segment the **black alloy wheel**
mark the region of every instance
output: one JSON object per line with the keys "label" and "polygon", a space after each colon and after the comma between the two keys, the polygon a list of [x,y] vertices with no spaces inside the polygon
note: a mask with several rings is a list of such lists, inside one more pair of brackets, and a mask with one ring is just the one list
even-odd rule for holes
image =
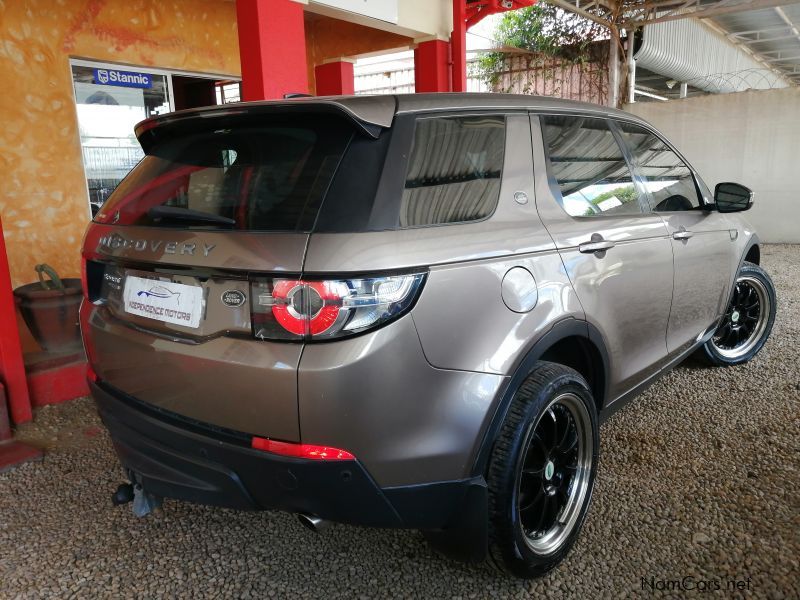
{"label": "black alloy wheel", "polygon": [[777,301],[774,286],[766,272],[757,265],[745,263],[741,269],[736,280],[730,302],[713,336],[702,348],[702,355],[714,365],[722,366],[740,364],[748,361],[756,355],[769,337],[775,318]]}

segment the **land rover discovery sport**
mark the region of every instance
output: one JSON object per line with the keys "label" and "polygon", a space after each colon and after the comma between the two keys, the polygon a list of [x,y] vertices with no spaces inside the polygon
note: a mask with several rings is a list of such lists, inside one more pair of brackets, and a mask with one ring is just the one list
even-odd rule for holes
{"label": "land rover discovery sport", "polygon": [[421,529],[435,547],[461,560],[489,560],[501,570],[523,578],[541,575],[560,561],[575,541],[588,509],[597,467],[600,421],[690,354],[698,351],[712,366],[735,365],[752,359],[769,337],[777,304],[772,282],[759,265],[759,240],[738,212],[751,208],[752,192],[736,183],[720,183],[713,194],[681,154],[655,128],[629,114],[592,105],[528,96],[455,94],[317,98],[241,104],[169,114],[141,122],[135,129],[146,156],[113,193],[87,230],[83,249],[85,297],[80,314],[92,392],[129,480],[114,495],[118,503],[133,499],[136,514],[145,514],[164,497],[242,509],[278,509],[295,513],[312,529],[330,521],[369,526]]}

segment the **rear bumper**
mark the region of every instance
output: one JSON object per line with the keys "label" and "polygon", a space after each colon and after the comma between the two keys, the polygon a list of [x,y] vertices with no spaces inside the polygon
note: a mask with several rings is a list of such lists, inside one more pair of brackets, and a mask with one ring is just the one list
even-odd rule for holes
{"label": "rear bumper", "polygon": [[147,491],[155,495],[210,505],[249,510],[272,509],[313,514],[325,519],[358,525],[440,530],[468,521],[485,522],[485,484],[482,478],[380,488],[359,461],[323,461],[291,458],[251,449],[248,436],[183,418],[130,397],[99,381],[90,385],[100,416],[108,429],[121,463]]}

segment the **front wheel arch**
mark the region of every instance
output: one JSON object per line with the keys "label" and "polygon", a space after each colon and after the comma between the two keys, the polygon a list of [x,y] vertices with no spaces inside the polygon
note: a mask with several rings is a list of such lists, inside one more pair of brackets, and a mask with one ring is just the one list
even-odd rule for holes
{"label": "front wheel arch", "polygon": [[754,243],[747,251],[744,258],[744,261],[758,265],[760,265],[760,248],[758,243]]}

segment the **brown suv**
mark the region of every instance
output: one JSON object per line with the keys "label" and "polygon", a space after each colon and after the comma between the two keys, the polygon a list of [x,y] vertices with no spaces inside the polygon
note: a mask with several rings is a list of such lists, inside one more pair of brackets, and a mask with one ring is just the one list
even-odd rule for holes
{"label": "brown suv", "polygon": [[94,397],[131,483],[119,487],[116,502],[133,500],[136,513],[143,516],[164,497],[244,509],[279,509],[297,513],[307,526],[319,529],[328,519],[358,525],[422,529],[437,548],[467,561],[489,557],[500,568],[521,577],[539,576],[564,558],[585,519],[597,466],[600,421],[695,350],[715,365],[733,365],[752,359],[768,338],[776,309],[775,291],[759,262],[758,238],[737,212],[750,208],[753,194],[739,184],[719,183],[713,195],[680,153],[646,122],[625,113],[585,104],[526,96],[451,94],[303,99],[235,105],[166,115],[140,123],[135,130],[147,156],[119,186],[91,223],[84,242],[85,292],[81,321]]}

